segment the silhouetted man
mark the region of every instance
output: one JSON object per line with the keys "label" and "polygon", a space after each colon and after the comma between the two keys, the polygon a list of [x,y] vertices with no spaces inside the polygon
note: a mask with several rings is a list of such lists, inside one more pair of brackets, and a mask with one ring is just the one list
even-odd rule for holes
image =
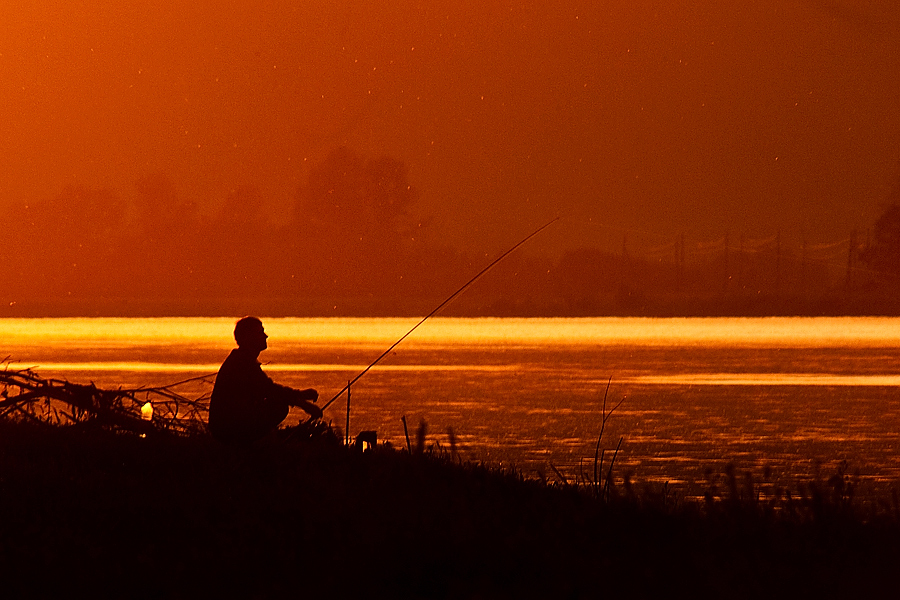
{"label": "silhouetted man", "polygon": [[260,352],[267,348],[267,337],[260,319],[253,317],[244,317],[237,322],[233,333],[238,346],[229,354],[218,372],[211,397],[209,413],[209,429],[215,438],[226,443],[250,443],[258,440],[277,428],[288,414],[290,406],[297,406],[315,418],[322,417],[322,410],[313,403],[319,398],[315,389],[298,390],[277,384],[262,371],[258,358]]}

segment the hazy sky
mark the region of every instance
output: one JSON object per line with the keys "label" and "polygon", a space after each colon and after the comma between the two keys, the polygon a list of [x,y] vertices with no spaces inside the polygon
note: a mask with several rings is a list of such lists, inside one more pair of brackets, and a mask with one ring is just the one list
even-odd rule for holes
{"label": "hazy sky", "polygon": [[805,235],[812,241],[835,240],[871,226],[900,173],[900,5],[894,0],[766,0],[731,2],[718,0],[430,1],[234,1],[108,0],[15,3],[5,0],[0,8],[0,203],[50,198],[70,184],[110,189],[126,198],[135,193],[135,182],[148,174],[167,174],[184,197],[211,208],[237,186],[256,186],[273,207],[286,208],[311,165],[342,144],[368,156],[387,155],[405,162],[434,234],[446,234],[449,241],[494,249],[560,214],[565,223],[547,234],[546,246],[593,244],[619,246],[626,230],[710,240],[728,231],[734,236]]}

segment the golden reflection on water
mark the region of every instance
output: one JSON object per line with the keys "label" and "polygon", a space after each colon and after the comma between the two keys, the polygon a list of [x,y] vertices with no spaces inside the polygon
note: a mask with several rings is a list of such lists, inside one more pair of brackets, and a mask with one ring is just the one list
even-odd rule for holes
{"label": "golden reflection on water", "polygon": [[[896,399],[900,376],[900,318],[648,319],[475,319],[433,318],[421,326],[354,388],[353,430],[378,430],[379,438],[404,444],[400,417],[427,422],[436,439],[452,426],[460,448],[472,458],[547,470],[548,462],[573,477],[595,454],[608,385],[610,401],[629,397],[604,431],[613,448],[620,437],[625,441],[616,463],[639,474],[643,481],[701,481],[706,465],[727,460],[799,474],[815,460],[849,460],[873,480],[897,478],[900,466],[895,447],[900,414]],[[0,319],[0,359],[9,355],[10,368],[37,366],[42,374],[94,382],[101,387],[161,385],[190,376],[214,374],[233,346],[233,318],[155,319]],[[419,319],[264,319],[271,348],[260,357],[277,381],[296,387],[315,387],[327,398],[415,325]],[[189,397],[210,393],[211,378],[194,384]],[[331,417],[343,410],[334,405]]]}
{"label": "golden reflection on water", "polygon": [[149,340],[161,341],[170,340],[221,341],[226,344],[230,343],[234,319],[223,318],[21,318],[11,319],[0,319],[0,334],[5,343],[27,343],[38,344],[44,341],[67,340],[71,341],[124,340],[144,341]]}
{"label": "golden reflection on water", "polygon": [[[113,362],[89,362],[43,362],[39,365],[41,370],[58,371],[155,372],[165,373],[188,372],[217,372],[221,365],[217,363],[202,364],[129,361]],[[521,367],[517,365],[470,365],[466,364],[442,365],[408,365],[378,365],[371,368],[371,372],[411,372],[416,373],[438,371],[490,372],[513,371]],[[330,372],[363,371],[368,365],[357,364],[285,363],[287,364],[264,364],[266,372]]]}
{"label": "golden reflection on water", "polygon": [[[403,344],[534,345],[558,344],[563,345],[717,346],[850,347],[854,346],[883,347],[900,346],[900,319],[886,317],[742,318],[452,318],[434,317],[417,329]],[[6,343],[38,343],[49,340],[88,341],[131,340],[139,341],[214,343],[227,347],[232,345],[233,318],[47,318],[43,319],[0,319],[0,338]],[[420,321],[415,318],[263,318],[273,344],[279,341],[318,344],[389,345],[401,337]]]}
{"label": "golden reflection on water", "polygon": [[851,386],[900,386],[900,375],[843,375],[811,373],[678,373],[666,375],[648,375],[623,378],[622,383],[665,385],[740,386]]}

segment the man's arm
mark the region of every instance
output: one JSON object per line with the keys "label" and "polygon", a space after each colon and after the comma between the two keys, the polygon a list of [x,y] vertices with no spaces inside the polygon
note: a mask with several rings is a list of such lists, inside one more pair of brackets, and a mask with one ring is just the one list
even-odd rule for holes
{"label": "man's arm", "polygon": [[318,398],[318,392],[314,389],[307,389],[303,390],[295,390],[295,399],[291,404],[303,410],[316,420],[322,417],[323,413],[322,409],[314,404]]}
{"label": "man's arm", "polygon": [[317,390],[309,388],[311,389],[297,390],[297,398],[300,400],[306,400],[315,403],[318,399],[318,394]]}
{"label": "man's arm", "polygon": [[317,419],[322,417],[322,410],[314,404],[318,398],[318,392],[314,389],[299,390],[275,382],[259,368],[259,375],[262,379],[261,382],[267,390],[266,396],[271,397],[277,397],[289,406],[294,406],[302,409],[313,417]]}

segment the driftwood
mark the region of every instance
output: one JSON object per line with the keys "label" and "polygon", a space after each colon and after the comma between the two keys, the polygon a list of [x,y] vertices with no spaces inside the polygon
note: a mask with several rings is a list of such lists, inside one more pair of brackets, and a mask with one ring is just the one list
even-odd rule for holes
{"label": "driftwood", "polygon": [[161,387],[144,387],[132,389],[101,389],[92,384],[76,384],[64,380],[43,378],[32,369],[11,370],[8,365],[0,373],[0,420],[22,420],[54,425],[92,426],[142,435],[157,433],[184,436],[205,432],[208,412],[208,395],[193,400],[176,392],[174,388],[189,382],[211,379],[211,375],[193,378]]}

